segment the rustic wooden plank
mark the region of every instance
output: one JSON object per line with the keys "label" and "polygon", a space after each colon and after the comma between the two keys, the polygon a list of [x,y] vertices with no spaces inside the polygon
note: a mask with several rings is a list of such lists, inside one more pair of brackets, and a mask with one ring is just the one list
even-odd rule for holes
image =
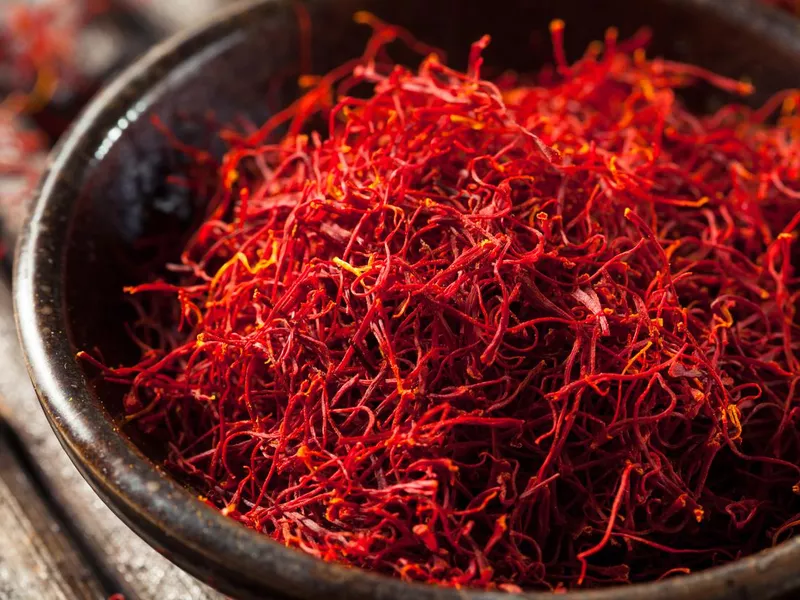
{"label": "rustic wooden plank", "polygon": [[[65,518],[81,536],[98,569],[116,578],[124,589],[111,591],[125,591],[127,600],[139,599],[144,600],[221,600],[223,596],[212,590],[172,564],[137,536],[110,511],[83,479],[62,449],[39,406],[28,377],[17,341],[8,284],[4,279],[0,284],[0,355],[3,359],[3,367],[0,371],[0,417],[6,420],[17,434],[38,468],[42,482],[64,513]],[[17,599],[15,595],[6,595],[0,586],[0,598]],[[36,598],[58,598],[45,594]],[[0,533],[6,529],[0,520]],[[8,545],[2,540],[0,546]]]}
{"label": "rustic wooden plank", "polygon": [[107,597],[105,591],[90,567],[83,561],[83,555],[39,494],[40,492],[9,443],[0,426],[0,530],[2,537],[0,544],[0,598],[18,600],[94,600]]}

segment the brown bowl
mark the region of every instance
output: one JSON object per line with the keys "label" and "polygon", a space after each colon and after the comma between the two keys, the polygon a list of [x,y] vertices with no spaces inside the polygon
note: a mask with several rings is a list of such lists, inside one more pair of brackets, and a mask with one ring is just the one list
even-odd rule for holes
{"label": "brown bowl", "polygon": [[[18,250],[15,289],[18,326],[37,394],[57,436],[79,469],[108,505],[148,542],[186,570],[223,591],[243,597],[410,600],[508,600],[512,595],[411,584],[321,561],[282,546],[226,518],[203,503],[158,467],[159,449],[118,426],[121,413],[120,391],[105,389],[90,380],[75,357],[76,350],[100,347],[111,364],[134,357],[123,326],[122,286],[140,281],[164,256],[153,248],[176,249],[199,210],[190,197],[165,185],[165,177],[182,159],[150,123],[155,114],[184,141],[203,143],[206,128],[197,125],[210,108],[223,122],[242,112],[257,123],[297,95],[298,31],[290,1],[268,0],[235,5],[199,28],[169,40],[151,51],[102,92],[76,122],[52,156]],[[333,0],[308,1],[313,24],[314,70],[320,73],[361,52],[367,33],[350,18],[356,9],[365,8],[450,51],[452,62],[463,64],[470,43],[485,32],[494,35],[488,62],[532,71],[551,58],[547,34],[532,39],[531,32],[544,32],[554,16],[567,20],[568,53],[573,57],[612,24],[625,36],[644,23],[653,27],[657,52],[676,59],[694,62],[734,77],[749,77],[760,91],[754,103],[778,89],[800,83],[800,32],[796,23],[746,0]],[[726,566],[662,582],[567,594],[575,600],[768,598],[800,588],[800,537]],[[726,98],[704,92],[686,100],[700,108],[712,108]],[[549,594],[529,593],[525,598],[550,598]]]}

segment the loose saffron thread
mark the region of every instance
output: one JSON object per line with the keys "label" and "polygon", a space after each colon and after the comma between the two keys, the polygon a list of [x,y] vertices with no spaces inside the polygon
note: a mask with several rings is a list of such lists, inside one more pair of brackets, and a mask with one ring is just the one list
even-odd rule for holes
{"label": "loose saffron thread", "polygon": [[[800,136],[796,89],[784,91],[757,111],[734,103],[708,115],[694,115],[677,99],[679,90],[701,79],[726,94],[747,94],[751,86],[692,66],[645,57],[646,34],[619,41],[614,29],[571,65],[563,52],[563,22],[552,23],[556,71],[487,81],[480,74],[487,37],[475,42],[464,72],[447,67],[442,54],[365,12],[355,17],[376,31],[362,58],[320,78],[307,78],[308,93],[246,137],[227,134],[231,149],[218,166],[209,152],[169,137],[175,150],[194,160],[189,173],[172,175],[199,195],[213,186],[207,216],[166,276],[128,289],[139,318],[128,326],[143,358],[138,365],[114,368],[84,352],[80,354],[110,382],[124,384],[127,420],[165,448],[167,468],[230,518],[314,556],[423,582],[511,591],[609,585],[680,576],[758,551],[790,535],[800,521],[800,407],[796,394],[800,346],[797,229],[800,222]],[[426,56],[416,71],[389,63],[385,46],[400,40]],[[360,84],[373,85],[374,94],[356,99],[348,93]],[[309,118],[329,123],[327,132],[310,131]],[[778,125],[764,125],[777,112]]]}
{"label": "loose saffron thread", "polygon": [[585,578],[588,566],[586,559],[600,551],[611,539],[613,527],[622,504],[624,494],[628,491],[628,485],[631,471],[637,466],[632,464],[627,466],[623,472],[620,482],[618,490],[614,498],[608,520],[608,524],[601,540],[594,546],[586,550],[579,553],[577,557],[581,564],[581,570],[577,582],[581,586]]}

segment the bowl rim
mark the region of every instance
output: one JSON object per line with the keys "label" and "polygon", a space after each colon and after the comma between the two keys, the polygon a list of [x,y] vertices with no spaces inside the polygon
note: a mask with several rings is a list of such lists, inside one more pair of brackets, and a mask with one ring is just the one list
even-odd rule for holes
{"label": "bowl rim", "polygon": [[[73,206],[75,172],[80,180],[101,140],[108,140],[112,124],[130,115],[131,107],[139,114],[146,112],[165,85],[179,85],[171,77],[180,69],[188,70],[235,41],[241,23],[253,18],[268,18],[269,12],[289,0],[243,0],[227,7],[195,27],[162,41],[118,76],[91,101],[51,153],[16,251],[13,291],[16,323],[29,374],[43,409],[62,446],[88,482],[119,517],[137,533],[182,568],[225,592],[245,595],[275,593],[300,598],[378,598],[401,600],[497,600],[550,598],[549,592],[528,592],[521,594],[447,588],[407,582],[319,560],[284,546],[221,515],[149,462],[135,446],[121,435],[110,417],[94,401],[66,334],[67,310],[60,291],[65,255],[52,237],[69,223]],[[800,582],[800,535],[777,546],[729,564],[678,578],[621,587],[572,591],[564,596],[576,600],[624,600],[647,597],[657,600],[721,599],[737,592],[743,597],[781,588],[777,576],[787,576],[792,586]],[[784,23],[772,9],[755,5],[751,0],[663,0],[676,5],[690,5],[714,12],[719,19],[734,4],[740,5],[733,16],[741,27],[764,28],[791,41],[797,30],[789,18]],[[792,46],[800,53],[800,35]]]}

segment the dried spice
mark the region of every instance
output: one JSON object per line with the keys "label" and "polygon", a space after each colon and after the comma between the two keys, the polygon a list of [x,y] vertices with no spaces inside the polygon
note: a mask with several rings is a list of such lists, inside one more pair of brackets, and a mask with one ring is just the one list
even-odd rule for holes
{"label": "dried spice", "polygon": [[[786,539],[800,521],[800,455],[798,230],[800,222],[800,92],[784,91],[758,111],[734,103],[706,116],[685,109],[676,92],[701,80],[732,94],[749,94],[751,87],[692,66],[645,56],[643,36],[619,43],[613,30],[573,65],[563,59],[563,22],[552,23],[556,65],[531,78],[507,74],[492,82],[480,78],[486,37],[474,44],[466,72],[455,70],[404,31],[359,13],[376,31],[362,58],[319,80],[301,99],[248,136],[225,135],[232,146],[214,174],[220,183],[203,222],[167,276],[128,289],[141,316],[130,329],[143,354],[138,365],[112,368],[81,352],[108,380],[125,385],[127,418],[144,433],[165,441],[168,468],[228,516],[285,544],[319,557],[416,581],[504,590],[573,588],[652,580],[731,561]],[[417,70],[390,64],[385,45],[399,38],[427,55]],[[374,88],[368,98],[349,95],[357,83]],[[322,116],[328,131],[309,130],[309,122]]]}

